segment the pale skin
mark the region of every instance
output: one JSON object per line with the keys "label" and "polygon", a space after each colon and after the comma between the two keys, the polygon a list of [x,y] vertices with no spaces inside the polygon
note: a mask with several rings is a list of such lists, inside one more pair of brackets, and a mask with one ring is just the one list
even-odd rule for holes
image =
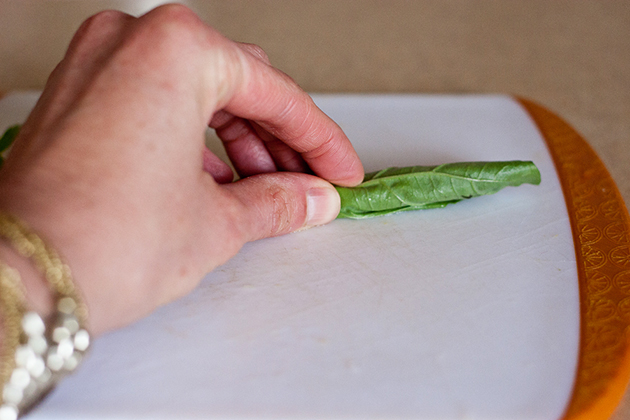
{"label": "pale skin", "polygon": [[[25,124],[0,174],[0,209],[16,214],[44,237],[65,257],[90,311],[89,327],[95,335],[129,324],[191,291],[204,275],[232,257],[247,242],[331,222],[339,212],[339,198],[331,183],[346,186],[356,185],[364,178],[362,165],[344,132],[288,77],[272,67],[261,48],[228,40],[183,6],[162,6],[137,19],[118,12],[103,12],[87,20],[76,33],[63,60],[52,73],[41,98]],[[1,243],[0,259],[20,270],[30,306],[46,315],[51,312],[52,299],[45,283],[28,262]],[[231,169],[205,148],[203,135],[208,125],[216,129],[241,180],[233,183]]]}

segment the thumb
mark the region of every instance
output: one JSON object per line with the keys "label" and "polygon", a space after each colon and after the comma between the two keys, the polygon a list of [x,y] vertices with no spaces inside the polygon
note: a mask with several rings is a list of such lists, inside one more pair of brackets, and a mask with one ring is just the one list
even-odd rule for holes
{"label": "thumb", "polygon": [[246,239],[250,241],[267,237],[277,236],[298,230],[328,223],[338,215],[340,208],[340,199],[338,193],[332,185],[323,179],[310,175],[295,173],[280,173],[276,172],[249,177],[236,182],[221,186],[230,192],[242,203],[246,213],[241,220],[245,220]]}

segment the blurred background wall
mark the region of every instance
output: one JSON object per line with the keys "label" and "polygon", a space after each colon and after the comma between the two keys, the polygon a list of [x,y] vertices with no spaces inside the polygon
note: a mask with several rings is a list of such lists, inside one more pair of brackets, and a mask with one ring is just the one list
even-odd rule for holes
{"label": "blurred background wall", "polygon": [[[563,0],[442,0],[420,1],[398,0],[259,0],[201,1],[181,1],[196,11],[207,22],[231,38],[259,44],[266,50],[274,64],[294,78],[306,90],[314,92],[383,92],[460,93],[496,92],[521,95],[540,102],[563,116],[593,144],[617,180],[627,203],[630,198],[630,2],[623,0]],[[164,2],[157,0],[39,0],[0,0],[0,91],[42,87],[50,71],[61,58],[74,31],[85,18],[100,10],[114,8],[138,15]]]}

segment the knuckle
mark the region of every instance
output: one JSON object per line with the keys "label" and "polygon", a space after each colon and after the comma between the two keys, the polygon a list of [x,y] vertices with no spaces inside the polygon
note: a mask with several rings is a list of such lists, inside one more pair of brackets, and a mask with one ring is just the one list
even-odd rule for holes
{"label": "knuckle", "polygon": [[267,64],[270,64],[270,60],[267,54],[263,48],[258,45],[250,43],[240,43],[241,47],[251,55]]}
{"label": "knuckle", "polygon": [[104,10],[93,15],[84,21],[82,25],[79,30],[79,32],[84,33],[89,33],[93,31],[100,31],[109,27],[113,25],[117,25],[120,21],[125,19],[128,15],[120,11],[114,10]]}
{"label": "knuckle", "polygon": [[293,211],[291,196],[286,190],[278,186],[274,186],[269,188],[268,194],[270,198],[272,211],[269,215],[270,219],[269,228],[270,226],[270,234],[273,236],[287,232],[290,228]]}
{"label": "knuckle", "polygon": [[116,10],[104,10],[95,14],[87,20],[93,25],[108,25],[112,23],[116,23],[123,19],[128,15],[123,12]]}
{"label": "knuckle", "polygon": [[185,24],[189,24],[197,20],[196,15],[187,7],[181,4],[174,3],[170,4],[165,4],[154,9],[146,15],[154,19],[160,20],[164,22],[175,22]]}
{"label": "knuckle", "polygon": [[93,41],[95,40],[99,41],[104,33],[109,33],[120,25],[120,23],[130,16],[117,10],[105,10],[91,16],[83,22],[77,30],[72,40],[69,51],[80,50],[85,46],[87,48],[94,48]]}
{"label": "knuckle", "polygon": [[133,24],[124,27],[119,40],[115,45],[111,58],[119,64],[120,68],[129,68],[136,76],[151,77],[163,87],[169,89],[174,89],[182,86],[182,74],[189,74],[198,68],[196,60],[201,56],[200,51],[202,47],[204,25],[192,11],[183,5],[173,4],[167,4],[156,8],[135,20]]}
{"label": "knuckle", "polygon": [[[198,60],[202,60],[207,50],[218,44],[219,34],[200,20],[195,13],[184,5],[176,4],[168,4],[156,8],[140,18],[137,29],[133,37],[134,44],[139,45],[138,53],[146,56],[148,60],[156,60],[159,66],[167,65],[176,68],[184,67],[189,69],[196,68],[195,63],[199,64]],[[184,57],[187,59],[178,59]]]}
{"label": "knuckle", "polygon": [[167,4],[156,8],[141,18],[146,25],[148,31],[160,41],[169,40],[181,40],[188,43],[194,35],[199,29],[201,22],[197,16],[190,9],[183,5],[179,4]]}

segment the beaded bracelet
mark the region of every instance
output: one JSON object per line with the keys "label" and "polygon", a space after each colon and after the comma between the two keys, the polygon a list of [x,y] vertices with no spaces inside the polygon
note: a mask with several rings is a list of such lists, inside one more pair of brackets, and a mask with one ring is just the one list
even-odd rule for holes
{"label": "beaded bracelet", "polygon": [[2,389],[0,408],[0,420],[14,420],[26,412],[43,397],[66,375],[74,371],[81,361],[90,344],[90,336],[85,327],[87,319],[87,310],[74,286],[69,268],[62,261],[58,254],[37,235],[16,218],[10,215],[0,212],[0,237],[4,237],[18,253],[31,260],[48,282],[55,298],[56,313],[49,322],[45,322],[38,313],[25,311],[23,286],[17,271],[0,262],[0,309],[3,315],[4,350],[1,360],[0,377]]}

